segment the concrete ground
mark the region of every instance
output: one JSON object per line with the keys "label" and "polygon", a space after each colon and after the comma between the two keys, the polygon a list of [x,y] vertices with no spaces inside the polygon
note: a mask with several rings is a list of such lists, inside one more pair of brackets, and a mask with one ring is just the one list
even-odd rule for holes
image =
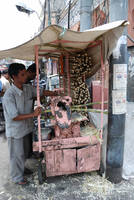
{"label": "concrete ground", "polygon": [[134,200],[134,180],[125,181],[125,180],[120,183],[115,185],[111,183],[104,178],[99,176],[96,172],[88,173],[84,173],[72,175],[55,177],[50,177],[45,179],[43,184],[39,186],[37,172],[38,161],[34,159],[30,159],[27,163],[28,167],[32,169],[35,173],[31,176],[27,177],[29,182],[28,186],[19,186],[14,184],[10,181],[9,174],[8,150],[7,143],[0,135],[0,153],[1,151],[0,158],[1,162],[0,167],[0,200],[127,200]]}

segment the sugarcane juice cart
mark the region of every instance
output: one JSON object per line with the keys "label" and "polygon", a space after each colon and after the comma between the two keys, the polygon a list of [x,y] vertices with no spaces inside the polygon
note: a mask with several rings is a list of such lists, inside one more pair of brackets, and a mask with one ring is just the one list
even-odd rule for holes
{"label": "sugarcane juice cart", "polygon": [[[51,111],[55,119],[54,129],[55,133],[55,138],[48,140],[43,140],[41,128],[41,119],[38,115],[38,141],[33,141],[33,147],[34,151],[42,152],[43,156],[39,165],[39,182],[42,183],[42,168],[45,169],[46,177],[94,171],[100,169],[101,153],[101,146],[103,126],[104,95],[104,78],[105,68],[103,63],[110,54],[115,46],[118,39],[123,32],[125,21],[117,21],[109,25],[105,25],[83,32],[75,32],[56,25],[52,25],[48,27],[36,37],[24,44],[10,50],[0,51],[0,58],[11,57],[26,60],[35,60],[36,64],[37,82],[37,106],[41,106],[40,100],[39,79],[39,59],[42,58],[51,59],[56,58],[58,61],[59,83],[59,91],[62,91],[62,97],[52,97]],[[101,69],[102,98],[101,105],[101,127],[98,131],[98,138],[95,134],[87,135],[83,135],[80,126],[80,121],[72,121],[72,108],[77,111],[84,106],[84,110],[88,111],[87,104],[89,101],[88,97],[90,98],[88,89],[85,84],[85,80],[95,74],[99,69]],[[61,107],[63,112],[58,112],[57,107],[61,109]],[[60,98],[58,102],[56,98]],[[110,39],[112,35],[113,40]],[[82,94],[81,91],[85,91]]]}
{"label": "sugarcane juice cart", "polygon": [[[99,170],[100,166],[100,156],[101,144],[95,135],[81,136],[80,131],[80,123],[78,122],[73,123],[69,117],[70,123],[65,129],[64,125],[62,128],[57,125],[57,119],[54,126],[55,134],[55,138],[51,140],[42,140],[42,136],[40,124],[40,115],[38,118],[38,142],[34,142],[33,146],[35,151],[44,152],[44,159],[41,165],[45,162],[46,174],[47,177],[67,174],[71,174]],[[80,63],[81,56],[84,61],[85,65],[84,67],[87,72],[91,70],[91,62],[88,55],[88,50],[98,45],[100,48],[101,67],[103,70],[102,48],[102,44],[101,40],[98,40],[94,42],[87,41],[88,46],[87,49],[81,51],[71,48],[67,51],[61,47],[55,50],[46,50],[50,58],[55,56],[59,59],[60,77],[60,85],[63,89],[62,97],[55,97],[53,102],[54,103],[56,102],[57,98],[59,98],[57,104],[62,102],[63,99],[68,101],[71,94],[71,72],[76,73],[75,69],[70,69],[69,65],[72,61],[74,67],[77,59],[78,59]],[[44,55],[45,50],[40,50],[41,46],[40,47],[36,46],[35,49],[35,54],[37,70],[37,98],[38,106],[40,106],[39,81],[39,67],[38,60],[40,56]],[[59,44],[66,43],[70,43],[73,41],[62,41],[58,40],[51,43],[52,46],[58,43]],[[78,77],[85,81],[86,75],[85,71],[83,69],[82,77]],[[102,121],[103,119],[103,107],[104,97],[102,94]],[[104,76],[102,73],[102,85],[104,85]],[[102,134],[100,130],[99,137],[101,140]],[[39,180],[41,177],[41,172],[39,172]],[[76,70],[79,71],[78,67],[76,63]],[[54,111],[54,116],[57,117],[55,113],[58,111]],[[84,99],[84,93],[81,98]],[[40,171],[42,167],[39,167]],[[76,41],[75,43],[80,43]],[[81,97],[79,95],[78,99]],[[101,71],[104,72],[104,70]],[[67,87],[64,86],[67,85]],[[66,122],[67,125],[67,119]]]}
{"label": "sugarcane juice cart", "polygon": [[[71,122],[67,128],[60,126],[57,120],[55,126],[55,140],[42,141],[41,131],[40,124],[40,115],[38,118],[38,135],[39,141],[34,144],[34,148],[39,151],[44,153],[45,171],[47,177],[54,176],[84,172],[94,171],[100,169],[101,153],[101,143],[103,128],[103,122],[104,100],[104,74],[105,70],[103,60],[104,56],[103,51],[103,43],[102,39],[93,41],[89,40],[85,41],[68,39],[64,39],[64,35],[67,35],[66,30],[63,29],[62,32],[59,33],[58,38],[46,45],[50,46],[52,49],[48,50],[44,50],[39,46],[35,46],[35,54],[37,70],[37,83],[39,79],[39,69],[38,60],[40,56],[57,57],[59,61],[59,69],[60,87],[63,87],[64,95],[72,98],[73,104],[75,106],[76,99],[81,100],[80,103],[78,100],[77,104],[82,104],[88,103],[82,101],[84,98],[84,94],[78,93],[75,87],[79,88],[79,83],[76,84],[76,79],[78,82],[82,81],[82,86],[86,90],[84,83],[85,79],[90,77],[99,69],[99,65],[101,69],[102,96],[101,109],[101,126],[99,134],[99,139],[94,135],[90,135],[84,136],[81,134],[80,125],[79,123],[73,126]],[[37,84],[37,88],[38,106],[40,105],[39,92],[39,84]],[[80,44],[85,46],[87,48],[79,48]],[[57,109],[54,113],[55,118],[57,117],[56,115]],[[97,53],[93,50],[97,48]],[[85,92],[85,96],[89,96]],[[69,132],[68,129],[72,129]],[[69,135],[71,131],[72,135]],[[57,131],[57,126],[58,128],[58,134]],[[94,64],[94,59],[96,61]]]}

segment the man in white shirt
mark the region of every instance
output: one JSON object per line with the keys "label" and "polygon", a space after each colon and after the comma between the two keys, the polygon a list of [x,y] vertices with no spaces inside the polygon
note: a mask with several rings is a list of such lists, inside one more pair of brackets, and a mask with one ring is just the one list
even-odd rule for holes
{"label": "man in white shirt", "polygon": [[[25,140],[25,137],[29,137],[29,135],[33,130],[34,126],[33,121],[33,117],[36,117],[41,114],[41,109],[42,108],[38,107],[34,110],[33,109],[33,99],[37,96],[36,92],[36,88],[35,88],[29,84],[25,84],[27,79],[27,73],[24,65],[20,63],[12,63],[9,67],[8,73],[13,80],[15,82],[10,87],[5,93],[3,99],[3,103],[4,113],[6,124],[6,135],[8,142],[9,151],[10,163],[10,170],[11,178],[13,182],[20,185],[24,185],[27,183],[24,177],[25,158],[26,158],[25,154],[25,150],[24,143],[28,140]],[[42,90],[40,94],[42,95],[40,96],[55,96],[59,94],[55,91],[48,91]]]}
{"label": "man in white shirt", "polygon": [[2,83],[3,92],[5,92],[10,86],[9,78],[8,71],[9,70],[4,70],[2,73],[1,79],[0,79]]}

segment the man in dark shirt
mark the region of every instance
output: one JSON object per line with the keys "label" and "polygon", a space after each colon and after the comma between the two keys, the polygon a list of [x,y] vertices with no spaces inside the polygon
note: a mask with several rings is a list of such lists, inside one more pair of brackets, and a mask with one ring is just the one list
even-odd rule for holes
{"label": "man in dark shirt", "polygon": [[25,83],[31,83],[31,81],[35,80],[36,74],[36,64],[34,63],[30,65],[27,70],[27,82]]}

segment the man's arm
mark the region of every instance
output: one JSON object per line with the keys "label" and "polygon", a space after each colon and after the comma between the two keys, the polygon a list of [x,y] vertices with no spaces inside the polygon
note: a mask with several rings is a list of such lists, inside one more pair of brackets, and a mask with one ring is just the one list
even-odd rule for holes
{"label": "man's arm", "polygon": [[[43,90],[41,95],[40,98],[41,99],[42,99],[46,96],[59,96],[58,92],[56,91]],[[34,102],[36,99],[37,101],[37,97],[33,97]]]}
{"label": "man's arm", "polygon": [[59,95],[57,91],[55,91],[43,90],[43,96],[58,96]]}
{"label": "man's arm", "polygon": [[[40,90],[40,97],[41,99],[46,96],[59,96],[60,94],[60,92],[58,91],[52,91],[41,89]],[[32,86],[31,85],[31,89],[33,92],[33,99],[36,100],[37,98],[37,88],[36,88]]]}
{"label": "man's arm", "polygon": [[33,113],[25,114],[18,115],[17,117],[13,118],[14,121],[18,121],[27,119],[31,118],[36,117],[41,114],[41,108],[39,107],[37,107],[34,111]]}

